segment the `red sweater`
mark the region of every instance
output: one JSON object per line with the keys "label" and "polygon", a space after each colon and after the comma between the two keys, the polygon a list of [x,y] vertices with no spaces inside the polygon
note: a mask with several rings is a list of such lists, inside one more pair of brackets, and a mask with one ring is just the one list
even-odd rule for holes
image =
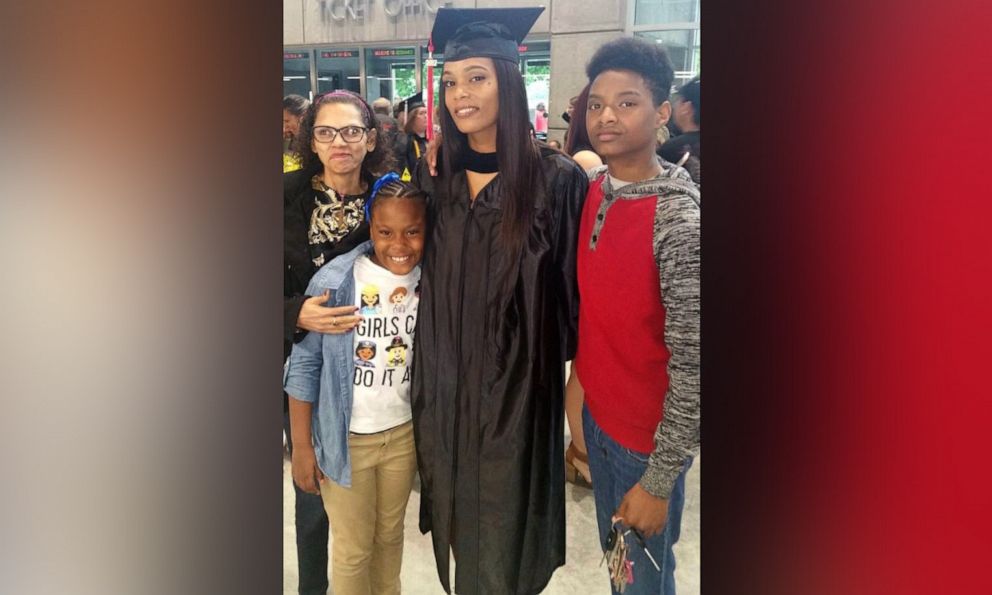
{"label": "red sweater", "polygon": [[604,196],[602,188],[605,175],[590,185],[580,225],[577,267],[580,299],[578,352],[574,362],[585,393],[585,403],[597,424],[612,438],[623,446],[642,453],[654,451],[654,433],[662,417],[664,398],[669,383],[667,365],[670,355],[664,342],[665,310],[661,300],[658,269],[654,258],[652,239],[657,196],[632,199],[616,199],[606,212],[595,248],[590,249],[590,241]]}

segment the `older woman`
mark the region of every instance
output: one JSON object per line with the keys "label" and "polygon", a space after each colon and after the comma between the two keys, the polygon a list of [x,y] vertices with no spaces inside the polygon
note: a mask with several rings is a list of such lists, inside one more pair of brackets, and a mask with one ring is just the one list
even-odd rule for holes
{"label": "older woman", "polygon": [[[369,106],[361,97],[347,91],[335,91],[316,97],[299,126],[298,144],[302,159],[302,169],[284,174],[284,360],[289,354],[294,342],[298,342],[309,332],[329,332],[342,323],[341,315],[353,313],[351,309],[323,307],[327,297],[304,295],[310,279],[320,266],[369,239],[368,225],[364,221],[364,206],[374,179],[392,168],[392,155],[379,141],[381,132]],[[304,492],[296,488],[296,519],[300,593],[327,593],[327,546],[328,524],[321,497]],[[294,458],[315,456],[312,445],[292,443],[289,450]],[[284,393],[284,420],[287,436],[293,436],[288,413],[288,402]]]}
{"label": "older woman", "polygon": [[283,98],[283,173],[299,170],[302,166],[298,140],[300,123],[310,105],[310,101],[299,95],[291,94]]}

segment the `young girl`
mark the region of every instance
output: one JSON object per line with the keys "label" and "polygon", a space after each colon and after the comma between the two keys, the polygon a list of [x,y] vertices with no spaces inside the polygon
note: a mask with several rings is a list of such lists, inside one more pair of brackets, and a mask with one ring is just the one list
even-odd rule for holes
{"label": "young girl", "polygon": [[[321,266],[369,239],[368,226],[363,215],[364,206],[374,182],[393,167],[392,153],[382,140],[382,132],[369,106],[361,96],[343,89],[316,96],[300,122],[297,147],[302,159],[302,168],[284,175],[284,310],[283,359],[288,358],[294,343],[298,343],[310,332],[324,333],[336,330],[330,324],[338,313],[325,307],[320,295],[305,295],[306,290],[313,276]],[[301,593],[326,593],[328,588],[327,554],[328,520],[321,499],[294,488],[299,583]],[[284,426],[287,437],[292,436],[288,412],[288,397],[284,397]]]}
{"label": "young girl", "polygon": [[[366,207],[372,239],[322,267],[311,281],[307,294],[320,295],[339,313],[332,322],[334,329],[327,333],[311,333],[295,345],[285,371],[284,388],[290,399],[293,435],[292,467],[294,480],[303,491],[321,494],[329,518],[333,537],[332,580],[335,594],[399,594],[405,510],[417,469],[409,397],[410,367],[385,362],[390,345],[411,345],[419,300],[410,297],[402,317],[387,313],[357,316],[362,287],[374,285],[388,292],[397,286],[412,287],[418,283],[425,230],[425,194],[399,181],[397,174],[388,174],[376,183]],[[361,348],[372,358],[359,365],[354,355]]]}
{"label": "young girl", "polygon": [[439,576],[449,593],[449,551],[455,550],[455,590],[461,595],[540,592],[565,560],[563,414],[564,363],[574,351],[578,308],[575,262],[579,218],[588,178],[570,158],[531,139],[525,86],[518,65],[518,45],[543,8],[463,10],[440,8],[432,35],[436,50],[444,54],[440,96],[442,135],[439,176],[431,179],[422,161],[415,179],[429,195],[431,236],[425,256],[419,319],[413,359],[416,372],[411,394],[422,484],[421,530],[431,530]]}

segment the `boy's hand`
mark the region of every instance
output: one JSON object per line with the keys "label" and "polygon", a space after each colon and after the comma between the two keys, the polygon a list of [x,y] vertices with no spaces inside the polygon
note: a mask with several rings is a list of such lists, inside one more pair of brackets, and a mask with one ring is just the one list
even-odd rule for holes
{"label": "boy's hand", "polygon": [[310,494],[319,495],[319,482],[325,478],[317,465],[315,451],[311,445],[294,446],[292,456],[292,473],[294,481],[299,488],[303,491]]}
{"label": "boy's hand", "polygon": [[643,489],[639,483],[635,483],[633,487],[628,491],[614,515],[623,519],[624,524],[637,529],[645,539],[661,532],[667,519],[668,501],[654,496]]}
{"label": "boy's hand", "polygon": [[339,334],[351,331],[363,320],[356,313],[359,307],[351,306],[328,307],[324,306],[329,298],[329,292],[325,291],[323,295],[311,297],[305,300],[301,308],[296,327],[309,331],[330,334]]}

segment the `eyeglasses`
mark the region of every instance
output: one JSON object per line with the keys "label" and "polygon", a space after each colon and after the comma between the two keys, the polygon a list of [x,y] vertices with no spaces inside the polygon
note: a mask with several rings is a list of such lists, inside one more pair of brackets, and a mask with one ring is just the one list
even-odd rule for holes
{"label": "eyeglasses", "polygon": [[348,143],[352,143],[359,142],[367,132],[368,128],[357,126],[348,126],[340,129],[329,126],[317,126],[313,128],[313,137],[317,142],[328,143],[333,141],[337,136],[340,133],[343,140]]}

